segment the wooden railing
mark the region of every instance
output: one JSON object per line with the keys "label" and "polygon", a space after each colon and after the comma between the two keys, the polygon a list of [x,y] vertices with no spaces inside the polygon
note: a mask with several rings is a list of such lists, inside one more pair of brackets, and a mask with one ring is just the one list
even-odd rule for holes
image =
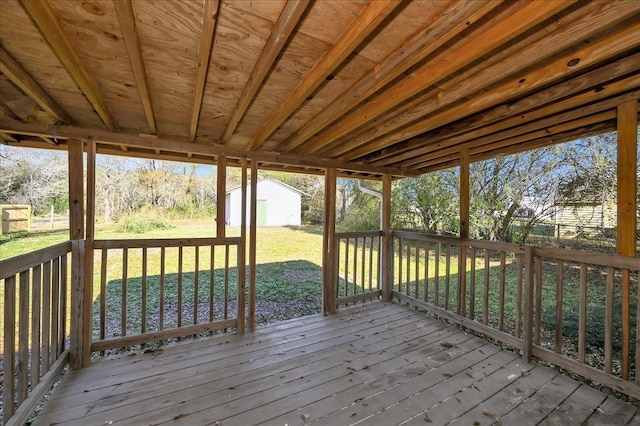
{"label": "wooden railing", "polygon": [[376,299],[381,295],[380,273],[381,231],[371,231],[367,232],[336,233],[337,249],[337,269],[336,306],[367,300]]}
{"label": "wooden railing", "polygon": [[392,235],[392,294],[394,298],[430,312],[520,350],[527,361],[533,356],[569,370],[640,400],[640,375],[637,368],[640,363],[640,343],[639,339],[640,297],[638,286],[640,259],[572,250],[549,249],[505,243],[461,239],[395,231]]}
{"label": "wooden railing", "polygon": [[0,351],[3,364],[3,420],[5,425],[23,424],[44,395],[49,389],[62,369],[69,363],[69,352],[67,348],[69,308],[69,267],[68,256],[72,246],[70,241],[9,259],[0,262],[0,279],[3,293],[2,302],[2,335]]}
{"label": "wooden railing", "polygon": [[[239,276],[237,266],[244,264],[244,250],[239,250],[241,238],[201,238],[194,239],[112,240],[95,241],[93,332],[92,352],[142,345],[154,341],[179,338],[233,328],[240,332],[244,331],[245,305],[245,277]],[[194,259],[188,265],[185,258]]]}

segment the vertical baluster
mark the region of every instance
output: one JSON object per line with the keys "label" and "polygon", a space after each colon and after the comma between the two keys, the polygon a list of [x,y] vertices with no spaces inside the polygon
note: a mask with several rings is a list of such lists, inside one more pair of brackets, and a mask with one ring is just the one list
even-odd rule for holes
{"label": "vertical baluster", "polygon": [[424,279],[425,284],[424,289],[424,301],[428,303],[429,287],[429,244],[426,240],[425,243],[424,247],[425,251],[425,255],[424,260],[425,258]]}
{"label": "vertical baluster", "polygon": [[586,358],[586,324],[587,302],[587,264],[583,262],[580,265],[580,289],[579,312],[579,333],[578,356],[578,361],[584,363]]}
{"label": "vertical baluster", "polygon": [[483,313],[483,324],[488,324],[489,314],[489,300],[490,272],[490,254],[489,249],[485,248],[484,251],[484,274]]}
{"label": "vertical baluster", "polygon": [[[336,299],[340,297],[340,263],[342,248],[342,239],[338,237],[337,241],[336,258],[336,269],[337,273],[336,276],[335,291],[335,295]],[[346,284],[346,272],[345,274],[345,286]]]}
{"label": "vertical baluster", "polygon": [[[194,297],[193,320],[193,325],[198,324],[198,317],[199,295],[199,253],[200,249],[199,246],[195,246],[195,255],[194,286]],[[197,338],[197,335],[193,336]]]}
{"label": "vertical baluster", "polygon": [[501,250],[500,255],[500,278],[499,301],[499,314],[498,327],[500,331],[504,331],[504,312],[505,298],[506,276],[506,252]]}
{"label": "vertical baluster", "polygon": [[166,252],[165,247],[161,247],[160,258],[160,278],[159,301],[159,329],[162,330],[164,329],[165,307],[165,285],[166,281],[165,278],[165,270]]}
{"label": "vertical baluster", "polygon": [[535,336],[534,340],[536,345],[540,345],[541,327],[542,296],[542,270],[543,260],[541,257],[537,257],[535,264],[536,270],[536,281],[535,312]]}
{"label": "vertical baluster", "polygon": [[434,305],[439,307],[439,281],[440,259],[440,243],[436,241],[435,246],[435,259],[434,292]]}
{"label": "vertical baluster", "polygon": [[[121,335],[126,337],[127,331],[127,299],[128,285],[127,281],[128,277],[128,249],[123,247],[123,259],[122,282],[121,307]],[[123,350],[126,348],[122,348]]]}
{"label": "vertical baluster", "polygon": [[70,294],[68,290],[68,274],[67,270],[68,262],[68,253],[60,257],[60,311],[59,340],[58,344],[59,350],[56,355],[56,359],[66,349],[67,326],[67,319],[69,314],[68,309],[71,307],[67,305],[67,301],[70,297]]}
{"label": "vertical baluster", "polygon": [[445,271],[445,309],[449,311],[450,297],[450,277],[451,255],[451,245],[447,243],[446,248],[446,256],[445,263],[446,267]]}
{"label": "vertical baluster", "polygon": [[229,292],[229,247],[228,243],[225,247],[225,259],[224,282],[224,320],[228,319]]}
{"label": "vertical baluster", "polygon": [[406,250],[407,248],[406,259],[406,294],[408,295],[410,294],[411,270],[410,272],[411,260],[411,255],[412,257],[411,249],[412,241],[411,239],[407,239]]}
{"label": "vertical baluster", "polygon": [[32,283],[31,331],[31,389],[38,384],[40,380],[40,368],[41,362],[40,358],[41,332],[40,326],[41,322],[41,294],[42,272],[41,265],[38,265],[33,268]]}
{"label": "vertical baluster", "polygon": [[[100,315],[99,324],[99,336],[100,340],[104,340],[106,336],[106,308],[107,286],[106,287],[107,279],[107,273],[108,251],[107,249],[101,249],[101,261],[100,284],[100,288],[99,317]],[[105,351],[101,351],[101,355],[104,356]]]}
{"label": "vertical baluster", "polygon": [[414,296],[417,300],[419,297],[419,283],[420,261],[420,256],[419,252],[420,248],[420,245],[418,240],[416,240],[415,243],[416,256],[415,259],[415,287]]}
{"label": "vertical baluster", "polygon": [[15,276],[10,276],[5,279],[4,284],[4,335],[3,384],[3,422],[6,424],[15,411],[15,334],[16,328],[15,313],[16,291],[16,280]]}
{"label": "vertical baluster", "polygon": [[403,240],[402,238],[398,238],[398,292],[402,294],[403,269]]}
{"label": "vertical baluster", "polygon": [[214,319],[214,312],[215,290],[215,245],[210,245],[210,260],[209,283],[209,320],[211,323]]}
{"label": "vertical baluster", "polygon": [[141,298],[142,296],[141,305],[141,332],[145,333],[147,329],[147,259],[148,254],[146,246],[145,248],[142,248],[142,279]]}
{"label": "vertical baluster", "polygon": [[366,270],[366,241],[367,237],[363,237],[362,241],[361,252],[361,289],[360,293],[364,293],[365,292],[366,284],[366,274],[365,276]]}
{"label": "vertical baluster", "polygon": [[522,301],[523,279],[523,254],[517,254],[517,275],[516,298],[516,337],[521,337],[522,333]]}
{"label": "vertical baluster", "polygon": [[60,258],[53,258],[52,283],[51,319],[51,338],[50,343],[51,347],[49,364],[52,365],[56,360],[60,352],[58,344],[59,338],[60,303]]}
{"label": "vertical baluster", "polygon": [[349,251],[350,239],[346,237],[345,244],[345,280],[344,293],[344,297],[348,296],[349,295],[348,291],[349,281]]}
{"label": "vertical baluster", "polygon": [[605,340],[604,349],[605,353],[604,362],[604,371],[608,374],[612,374],[613,329],[613,318],[614,296],[614,283],[615,271],[613,267],[608,267],[607,270],[605,308]]}
{"label": "vertical baluster", "polygon": [[374,238],[376,237],[371,237],[370,241],[369,252],[369,269],[368,274],[369,272],[368,292],[372,291],[373,279],[373,270],[374,272],[373,264],[374,260],[373,256],[374,248]]}
{"label": "vertical baluster", "polygon": [[357,285],[358,267],[357,263],[358,257],[358,239],[356,236],[354,239],[353,261],[353,276],[352,295],[355,295],[357,291]]}
{"label": "vertical baluster", "polygon": [[29,371],[29,298],[30,276],[30,270],[27,270],[20,273],[19,307],[19,348],[17,370],[17,377],[18,381],[17,388],[17,402],[18,406],[28,397]]}
{"label": "vertical baluster", "polygon": [[43,263],[43,276],[42,307],[42,347],[41,354],[42,364],[41,371],[43,375],[49,370],[51,355],[50,337],[51,331],[51,265],[51,261]]}
{"label": "vertical baluster", "polygon": [[561,353],[562,343],[562,325],[563,303],[563,260],[558,260],[556,264],[556,312],[555,347],[555,353]]}
{"label": "vertical baluster", "polygon": [[476,277],[476,248],[472,246],[470,255],[471,259],[470,258],[471,265],[470,290],[469,313],[469,318],[474,321],[475,317],[475,299],[476,295],[475,291]]}
{"label": "vertical baluster", "polygon": [[183,247],[181,244],[178,248],[178,266],[177,289],[177,327],[182,327],[182,316],[183,280]]}

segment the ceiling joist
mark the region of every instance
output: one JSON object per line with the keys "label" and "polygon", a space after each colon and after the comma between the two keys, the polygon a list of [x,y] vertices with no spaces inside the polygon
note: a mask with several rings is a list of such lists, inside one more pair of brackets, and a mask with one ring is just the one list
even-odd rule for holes
{"label": "ceiling joist", "polygon": [[33,78],[4,48],[0,47],[0,71],[5,75],[26,94],[34,100],[40,107],[51,115],[56,121],[70,124],[74,121],[57,102],[52,99],[49,95]]}
{"label": "ceiling joist", "polygon": [[219,0],[213,0],[209,1],[205,1],[203,6],[204,10],[196,74],[193,105],[189,130],[189,140],[194,143],[197,132],[200,116],[211,56],[219,8]]}
{"label": "ceiling joist", "polygon": [[109,108],[94,78],[82,61],[49,4],[45,1],[38,1],[20,0],[23,7],[40,31],[78,86],[84,94],[109,131],[118,131],[118,125]]}
{"label": "ceiling joist", "polygon": [[129,59],[136,82],[140,98],[151,134],[157,133],[157,126],[145,69],[138,32],[136,26],[135,17],[131,0],[119,0],[113,2],[114,7],[123,36]]}
{"label": "ceiling joist", "polygon": [[291,34],[298,24],[301,17],[309,4],[310,0],[287,0],[281,13],[261,54],[252,71],[225,129],[222,140],[224,144],[228,143],[250,104],[256,95],[261,85],[271,69],[275,61]]}
{"label": "ceiling joist", "polygon": [[326,54],[317,63],[280,107],[268,120],[261,130],[252,139],[247,146],[246,150],[254,150],[260,147],[277,128],[281,124],[315,91],[326,78],[330,74],[391,14],[403,1],[397,0],[375,1],[368,4],[354,20]]}

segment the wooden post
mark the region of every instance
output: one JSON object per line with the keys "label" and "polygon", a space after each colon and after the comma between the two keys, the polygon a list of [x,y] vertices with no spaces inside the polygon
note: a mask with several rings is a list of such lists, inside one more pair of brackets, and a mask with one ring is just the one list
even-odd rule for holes
{"label": "wooden post", "polygon": [[216,236],[219,238],[225,238],[226,197],[226,166],[227,162],[225,156],[218,156],[217,163],[217,201],[216,224]]}
{"label": "wooden post", "polygon": [[[637,183],[637,129],[638,123],[637,116],[638,100],[634,100],[618,105],[617,112],[617,254],[636,257],[636,249],[637,221],[636,217]],[[622,269],[622,335],[621,378],[629,381],[630,335],[630,273],[629,269]]]}
{"label": "wooden post", "polygon": [[[460,217],[460,238],[464,240],[469,239],[469,217],[470,195],[469,148],[463,148],[460,153],[460,209],[459,213]],[[466,316],[466,279],[467,243],[462,243],[459,248],[458,281],[458,313],[463,316]]]}
{"label": "wooden post", "polygon": [[336,282],[337,278],[335,269],[336,263],[335,225],[336,217],[336,182],[337,172],[335,168],[327,168],[325,174],[324,232],[323,241],[323,289],[322,293],[323,299],[322,310],[325,315],[336,312]]}
{"label": "wooden post", "polygon": [[82,366],[89,366],[91,359],[91,350],[93,315],[92,313],[93,293],[94,250],[93,249],[95,237],[95,188],[96,166],[96,144],[94,140],[88,140],[86,147],[87,156],[86,213],[86,237],[84,249],[84,268],[83,272],[84,296],[83,334],[82,357]]}
{"label": "wooden post", "polygon": [[239,252],[238,261],[238,278],[239,282],[238,289],[238,325],[237,332],[240,334],[245,332],[245,291],[246,269],[246,237],[247,215],[247,159],[241,159],[241,198],[241,241],[238,248]]}
{"label": "wooden post", "polygon": [[391,234],[391,186],[392,180],[389,174],[383,176],[383,194],[381,202],[381,213],[382,237],[381,264],[382,300],[387,301],[391,301],[391,292],[393,283],[391,270],[393,263],[392,241]]}
{"label": "wooden post", "polygon": [[251,331],[255,330],[255,315],[256,293],[256,260],[257,248],[256,244],[257,240],[257,212],[256,208],[257,202],[257,172],[258,164],[255,160],[251,162],[251,177],[250,200],[250,216],[249,227],[250,231],[249,242],[249,328]]}
{"label": "wooden post", "polygon": [[[84,261],[84,211],[83,206],[84,196],[83,173],[83,141],[73,139],[68,141],[69,194],[69,219],[70,225],[69,232],[72,243],[71,306],[70,331],[70,367],[76,369],[83,366],[85,313],[84,308]],[[67,296],[61,293],[61,299]]]}
{"label": "wooden post", "polygon": [[528,363],[531,359],[533,332],[533,315],[534,305],[533,301],[534,293],[534,248],[531,246],[525,246],[525,271],[524,284],[525,296],[524,317],[524,322],[522,356],[524,362]]}

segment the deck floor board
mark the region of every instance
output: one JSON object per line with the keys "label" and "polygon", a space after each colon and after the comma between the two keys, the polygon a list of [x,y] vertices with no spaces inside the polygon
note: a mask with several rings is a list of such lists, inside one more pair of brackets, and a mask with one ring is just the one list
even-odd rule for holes
{"label": "deck floor board", "polygon": [[616,399],[542,366],[522,363],[520,357],[459,329],[396,304],[375,302],[347,308],[331,316],[316,315],[267,326],[241,336],[232,334],[162,346],[162,351],[112,356],[96,361],[90,367],[68,373],[36,419],[34,425],[64,424],[69,425],[155,425],[164,424],[205,425],[209,424],[232,425],[341,425],[494,424],[564,424],[632,424],[639,415],[637,407]]}

